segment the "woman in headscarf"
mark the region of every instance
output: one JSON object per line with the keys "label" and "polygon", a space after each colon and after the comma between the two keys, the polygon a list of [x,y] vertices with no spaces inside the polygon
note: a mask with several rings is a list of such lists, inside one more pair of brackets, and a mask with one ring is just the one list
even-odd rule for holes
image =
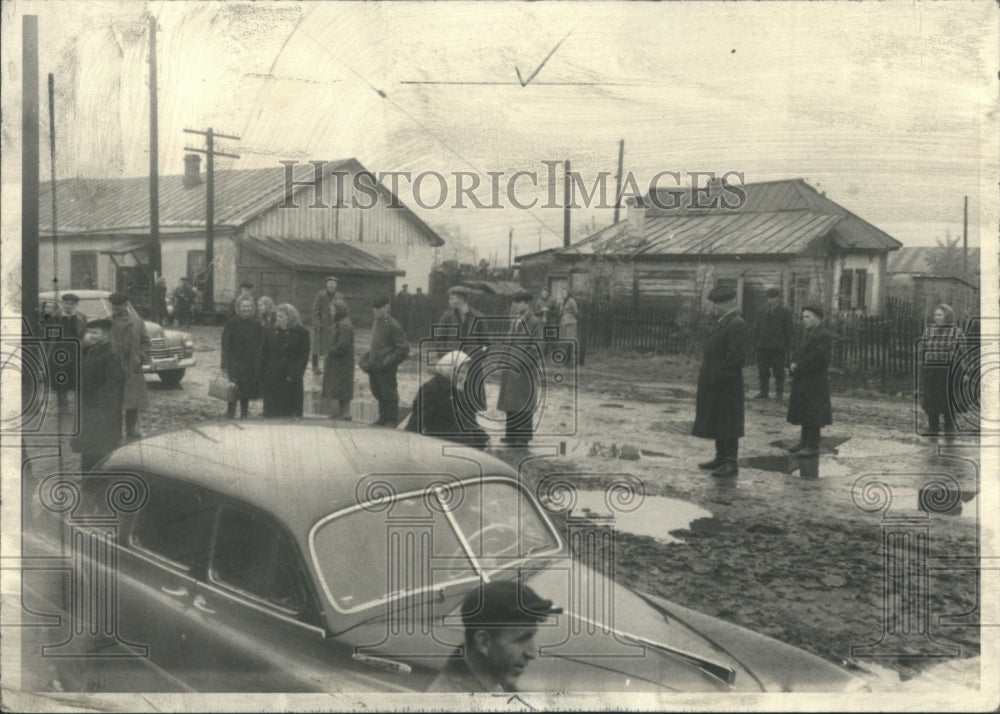
{"label": "woman in headscarf", "polygon": [[310,356],[310,338],[308,330],[302,325],[300,316],[295,307],[289,304],[282,304],[276,308],[275,328],[265,332],[258,363],[258,373],[262,388],[264,418],[295,416],[301,417],[303,413],[303,376]]}
{"label": "woman in headscarf", "polygon": [[355,359],[353,326],[349,316],[349,309],[343,300],[334,300],[331,306],[334,312],[330,340],[330,349],[325,357],[323,373],[322,396],[330,411],[330,418],[348,420],[352,419],[350,409],[353,396]]}
{"label": "woman in headscarf", "polygon": [[421,385],[415,398],[406,430],[440,438],[482,449],[487,447],[489,439],[485,431],[475,423],[475,408],[465,390],[465,384],[468,372],[469,358],[463,351],[455,350],[443,356],[432,368],[433,375]]}
{"label": "woman in headscarf", "polygon": [[[264,328],[254,316],[254,303],[252,297],[244,296],[236,300],[236,314],[229,318],[224,328],[222,336],[222,354],[221,367],[225,376],[236,385],[241,418],[247,418],[249,400],[258,398],[256,372],[257,361],[263,339]],[[227,404],[227,418],[235,418],[237,400]]]}
{"label": "woman in headscarf", "polygon": [[787,418],[789,423],[801,426],[801,437],[798,445],[788,450],[801,458],[818,457],[820,449],[820,432],[822,427],[832,424],[832,411],[827,373],[831,358],[833,339],[831,334],[822,327],[824,314],[820,306],[810,305],[803,308],[801,314],[805,333],[799,350],[791,366],[792,385]]}
{"label": "woman in headscarf", "polygon": [[957,325],[954,311],[948,304],[938,304],[934,310],[932,323],[927,325],[921,340],[921,379],[922,391],[921,406],[927,415],[930,435],[940,435],[940,416],[944,415],[944,433],[949,435],[955,432],[954,416],[955,403],[950,380],[955,373],[953,366],[958,363],[964,352],[964,334]]}
{"label": "woman in headscarf", "polygon": [[276,310],[274,302],[269,296],[263,296],[258,300],[257,307],[258,319],[265,329],[271,329],[275,326]]}

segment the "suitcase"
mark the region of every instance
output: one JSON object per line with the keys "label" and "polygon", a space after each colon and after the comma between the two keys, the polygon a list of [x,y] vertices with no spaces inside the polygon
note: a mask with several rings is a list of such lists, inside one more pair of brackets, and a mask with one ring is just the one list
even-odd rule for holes
{"label": "suitcase", "polygon": [[224,377],[217,377],[210,382],[208,393],[210,397],[218,399],[227,402],[232,402],[237,400],[237,386]]}

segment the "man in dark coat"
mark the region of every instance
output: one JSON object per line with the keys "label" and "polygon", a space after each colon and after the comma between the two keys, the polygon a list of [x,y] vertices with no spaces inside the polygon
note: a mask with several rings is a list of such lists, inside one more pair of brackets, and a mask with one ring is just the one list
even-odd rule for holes
{"label": "man in dark coat", "polygon": [[82,341],[87,331],[87,323],[86,316],[76,311],[80,298],[73,293],[63,293],[61,297],[61,310],[56,311],[45,320],[47,327],[61,327],[61,335],[50,346],[48,357],[50,384],[56,395],[58,406],[63,407],[68,404],[67,394],[77,388],[77,374],[80,368],[80,363],[72,350],[67,353],[61,350],[68,357],[68,361],[62,362],[62,355],[56,356],[56,346],[68,340],[78,340]]}
{"label": "man in dark coat", "polygon": [[104,318],[90,322],[84,336],[83,361],[81,373],[81,433],[71,441],[71,448],[81,454],[81,472],[90,472],[102,458],[120,445],[122,436],[122,405],[124,375],[120,359],[114,352],[110,341],[111,319]]}
{"label": "man in dark coat", "polygon": [[712,313],[720,318],[706,336],[703,348],[703,358],[698,380],[695,421],[693,435],[715,440],[716,456],[710,461],[699,464],[699,468],[711,471],[713,476],[727,477],[737,475],[738,441],[744,434],[744,387],[742,373],[749,335],[749,331],[736,306],[736,292],[732,288],[717,286],[710,292],[708,298],[712,303]]}
{"label": "man in dark coat", "polygon": [[303,378],[310,354],[310,332],[302,325],[299,313],[291,304],[281,304],[276,309],[275,327],[265,331],[258,362],[258,375],[262,390],[263,404],[263,417],[268,418],[303,416],[304,394]]}
{"label": "man in dark coat", "polygon": [[477,412],[486,409],[485,380],[482,376],[484,349],[489,343],[489,338],[483,334],[488,330],[483,314],[469,305],[469,301],[472,291],[464,286],[453,286],[447,291],[449,308],[437,320],[436,327],[444,326],[454,332],[454,337],[435,341],[442,347],[461,350],[474,360],[469,364],[468,392],[467,396]]}
{"label": "man in dark coat", "polygon": [[[225,376],[236,385],[241,418],[246,418],[248,413],[249,400],[257,398],[257,362],[263,340],[264,328],[254,315],[254,299],[248,295],[236,300],[236,314],[228,318],[222,334],[221,367]],[[227,403],[227,417],[231,419],[235,417],[237,400]]]}
{"label": "man in dark coat", "polygon": [[371,392],[378,402],[379,416],[374,425],[395,427],[399,421],[398,414],[399,399],[397,381],[397,367],[409,355],[409,346],[406,336],[398,322],[390,316],[390,297],[384,296],[376,299],[372,303],[374,315],[370,350],[361,357],[359,367],[368,374]]}
{"label": "man in dark coat", "polygon": [[188,277],[185,276],[180,278],[180,284],[174,289],[174,317],[176,322],[179,326],[186,327],[190,325],[192,318],[192,310],[197,297]]}
{"label": "man in dark coat", "polygon": [[819,453],[821,427],[832,424],[832,412],[827,372],[830,363],[832,347],[832,335],[822,327],[823,311],[819,306],[807,306],[802,309],[802,318],[806,331],[796,358],[791,364],[792,386],[787,418],[788,422],[801,426],[801,438],[799,444],[789,450],[799,457],[817,457]]}
{"label": "man in dark coat", "polygon": [[124,384],[123,407],[125,411],[125,421],[126,435],[130,438],[139,438],[143,435],[138,430],[138,412],[147,408],[149,403],[142,366],[148,357],[151,343],[145,327],[145,322],[134,310],[130,310],[127,296],[121,293],[113,293],[108,297],[112,307],[111,343],[114,350],[121,360],[124,376]]}
{"label": "man in dark coat", "polygon": [[[421,385],[414,400],[406,430],[440,438],[482,449],[487,447],[489,440],[485,430],[473,423],[475,415],[469,407],[464,391],[469,358],[459,349],[445,355],[434,365],[432,376]],[[468,412],[465,419],[459,419],[462,412]]]}
{"label": "man in dark coat", "polygon": [[353,397],[355,360],[354,351],[354,336],[353,325],[349,315],[348,307],[345,302],[338,300],[334,302],[335,318],[332,345],[326,356],[323,371],[322,397],[328,405],[330,418],[351,420],[351,402]]}
{"label": "man in dark coat", "polygon": [[769,381],[772,371],[775,379],[775,396],[778,401],[783,399],[786,354],[793,344],[792,311],[780,304],[780,290],[773,287],[766,291],[767,305],[761,312],[754,326],[753,339],[757,360],[760,385],[760,391],[753,399],[767,399],[769,395]]}
{"label": "man in dark coat", "polygon": [[543,323],[531,310],[533,296],[528,291],[521,291],[512,298],[512,324],[508,343],[500,347],[502,368],[500,388],[497,409],[506,413],[506,435],[504,441],[511,445],[523,447],[529,443],[533,436],[533,418],[539,399],[545,386],[543,377],[541,343],[543,336]]}
{"label": "man in dark coat", "polygon": [[325,286],[315,296],[312,308],[313,328],[313,348],[311,357],[313,374],[320,373],[319,363],[319,356],[328,354],[333,341],[335,318],[335,302],[343,302],[342,298],[337,294],[338,282],[337,278],[333,276],[327,276]]}

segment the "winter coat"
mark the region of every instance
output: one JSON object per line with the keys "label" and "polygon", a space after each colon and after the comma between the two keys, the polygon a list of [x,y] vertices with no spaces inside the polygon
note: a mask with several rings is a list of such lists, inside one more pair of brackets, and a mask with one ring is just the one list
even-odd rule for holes
{"label": "winter coat", "polygon": [[741,438],[744,434],[744,389],[742,371],[745,359],[749,331],[739,312],[731,311],[720,319],[707,334],[703,346],[703,357],[699,375],[696,402],[696,413],[693,435],[701,438],[718,439]]}
{"label": "winter coat", "polygon": [[461,419],[459,415],[464,409],[468,418],[472,411],[468,406],[464,406],[465,398],[464,394],[455,388],[450,379],[439,374],[435,374],[421,385],[414,400],[406,430],[481,448],[488,446],[488,435],[477,425],[469,422],[469,418]]}
{"label": "winter coat", "polygon": [[[450,337],[440,340],[435,340],[435,345],[442,348],[459,349],[471,356],[478,346],[489,342],[488,335],[488,326],[483,318],[483,313],[470,308],[462,319],[456,310],[450,309],[446,310],[436,322],[436,326],[445,326],[457,328],[454,339]],[[472,342],[463,342],[468,340]]]}
{"label": "winter coat", "polygon": [[[71,316],[61,314],[51,315],[46,321],[46,327],[61,327],[61,336],[52,340],[47,343],[49,378],[51,388],[59,390],[71,390],[77,388],[77,374],[80,368],[79,348],[69,348],[68,353],[68,360],[63,362],[63,355],[57,357],[56,351],[59,346],[69,347],[66,342],[72,340],[82,341],[86,331],[86,316],[78,311]],[[65,381],[56,381],[60,376],[64,377]]]}
{"label": "winter coat", "polygon": [[788,423],[815,428],[832,424],[832,412],[827,372],[830,363],[833,339],[831,333],[818,326],[807,331],[793,364],[791,392],[787,417]]}
{"label": "winter coat", "polygon": [[123,316],[112,318],[111,343],[114,351],[120,358],[124,375],[123,409],[145,409],[149,403],[142,366],[149,354],[150,340],[146,331],[144,321],[138,315],[127,313]]}
{"label": "winter coat", "polygon": [[302,416],[303,408],[303,376],[310,356],[310,336],[305,327],[298,325],[288,329],[276,329],[265,331],[258,362],[258,376],[261,386],[263,401],[263,416],[269,417]]}
{"label": "winter coat", "polygon": [[354,335],[353,326],[347,312],[347,305],[338,301],[336,308],[336,320],[333,327],[333,336],[331,348],[326,354],[323,377],[322,398],[342,401],[353,399],[355,358],[354,353]]}
{"label": "winter coat", "polygon": [[334,344],[334,332],[336,305],[344,302],[337,293],[330,294],[324,287],[316,295],[312,306],[313,328],[315,334],[314,353],[320,355],[327,355]]}
{"label": "winter coat", "polygon": [[254,317],[244,318],[234,315],[228,319],[222,334],[222,347],[221,368],[225,370],[230,381],[237,385],[238,396],[244,398],[257,398],[259,391],[257,380],[257,363],[264,335],[264,328]]}
{"label": "winter coat", "polygon": [[759,315],[753,330],[753,343],[755,348],[773,350],[790,350],[793,342],[793,327],[792,312],[786,306],[778,305],[772,309],[768,306],[763,309]]}
{"label": "winter coat", "polygon": [[363,355],[360,361],[360,368],[367,373],[382,371],[395,371],[399,363],[405,360],[409,354],[409,344],[405,334],[397,321],[389,315],[375,321],[372,327],[371,344],[370,350]]}
{"label": "winter coat", "polygon": [[952,399],[952,393],[960,390],[962,382],[954,367],[961,362],[965,344],[965,339],[962,330],[954,325],[939,325],[933,324],[927,326],[920,341],[921,389],[922,387],[921,406],[924,411],[931,414],[952,414],[955,410],[955,405],[962,399]]}
{"label": "winter coat", "polygon": [[120,446],[122,431],[122,405],[124,374],[119,356],[114,353],[112,346],[109,342],[91,347],[84,351],[81,373],[81,425],[80,434],[71,440],[71,448],[78,453],[93,455],[103,455]]}
{"label": "winter coat", "polygon": [[529,311],[516,321],[507,342],[500,347],[501,375],[500,392],[497,405],[498,410],[508,412],[534,410],[545,387],[542,361],[541,342],[543,335],[543,322]]}

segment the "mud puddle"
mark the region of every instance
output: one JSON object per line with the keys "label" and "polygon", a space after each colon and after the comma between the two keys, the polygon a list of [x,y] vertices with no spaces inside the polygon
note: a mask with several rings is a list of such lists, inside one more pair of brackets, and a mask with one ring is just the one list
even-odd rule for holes
{"label": "mud puddle", "polygon": [[611,509],[605,499],[605,491],[581,490],[576,493],[576,502],[571,516],[592,518],[595,523],[611,526],[620,531],[653,538],[663,543],[677,543],[683,541],[671,535],[671,531],[691,531],[695,522],[702,523],[714,521],[711,512],[694,504],[677,499],[659,496],[646,496],[637,507],[630,505],[634,510]]}

